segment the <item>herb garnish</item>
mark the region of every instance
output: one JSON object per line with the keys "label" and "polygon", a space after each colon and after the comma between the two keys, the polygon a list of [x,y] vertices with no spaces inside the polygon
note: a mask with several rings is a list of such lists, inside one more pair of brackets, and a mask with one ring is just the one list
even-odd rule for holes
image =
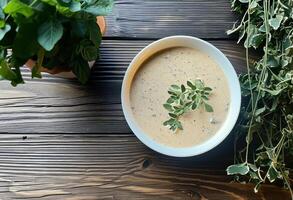
{"label": "herb garnish", "polygon": [[[293,64],[292,60],[293,48],[293,18],[292,16],[293,0],[278,0],[274,1],[264,0],[232,0],[232,9],[242,14],[243,16],[242,20],[237,24],[227,33],[230,34],[236,32],[240,33],[239,40],[245,40],[244,45],[246,49],[247,73],[240,76],[243,98],[247,99],[247,103],[242,109],[242,116],[239,123],[236,134],[236,141],[240,141],[235,146],[235,164],[228,167],[226,172],[230,175],[236,175],[237,180],[243,180],[243,175],[249,178],[244,179],[256,184],[254,190],[256,193],[259,189],[261,184],[268,181],[272,183],[279,179],[290,191],[292,200],[293,196],[290,184],[289,173],[291,169],[288,165],[293,153]],[[258,61],[251,63],[248,49],[252,47],[263,51],[262,56]],[[247,141],[246,146],[241,145],[241,141]]]}
{"label": "herb garnish", "polygon": [[212,90],[210,87],[205,87],[204,82],[200,80],[196,80],[193,82],[187,80],[187,85],[172,85],[167,92],[171,95],[168,99],[165,104],[163,104],[164,108],[169,111],[170,120],[169,119],[163,123],[164,126],[168,126],[170,130],[175,131],[179,130],[183,130],[182,124],[179,120],[180,116],[181,116],[188,111],[198,109],[202,104],[207,112],[213,112],[212,106],[207,103]]}

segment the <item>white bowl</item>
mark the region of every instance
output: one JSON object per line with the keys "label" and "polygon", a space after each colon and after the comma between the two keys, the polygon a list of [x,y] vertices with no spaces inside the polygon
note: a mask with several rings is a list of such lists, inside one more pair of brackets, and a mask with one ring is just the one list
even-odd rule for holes
{"label": "white bowl", "polygon": [[[206,152],[212,149],[222,142],[226,138],[233,128],[237,120],[239,114],[241,102],[241,93],[240,86],[237,75],[232,65],[227,58],[221,51],[211,44],[195,37],[187,36],[170,36],[172,37],[167,37],[154,42],[147,46],[137,54],[130,64],[127,70],[123,80],[121,96],[122,100],[122,107],[124,115],[129,126],[134,133],[139,139],[139,140],[152,149],[166,155],[178,157],[186,157],[198,155]],[[230,94],[230,105],[226,120],[218,131],[213,136],[203,143],[195,146],[179,148],[167,146],[159,143],[155,141],[142,130],[137,123],[131,111],[130,96],[131,86],[133,79],[137,71],[144,61],[154,54],[162,50],[173,47],[179,47],[177,46],[195,48],[207,54],[216,61],[223,71],[228,81]]]}

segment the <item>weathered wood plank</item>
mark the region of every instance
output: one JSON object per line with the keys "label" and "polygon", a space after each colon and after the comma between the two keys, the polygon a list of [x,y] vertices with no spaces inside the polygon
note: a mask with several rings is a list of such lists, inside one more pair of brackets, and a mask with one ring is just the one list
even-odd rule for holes
{"label": "weathered wood plank", "polygon": [[288,192],[276,187],[267,185],[262,188],[258,195],[254,194],[252,185],[244,185],[236,183],[232,183],[230,178],[226,176],[224,170],[205,169],[206,165],[218,168],[225,156],[218,154],[217,151],[207,153],[203,156],[185,159],[179,158],[172,158],[160,155],[148,149],[131,135],[105,135],[101,134],[81,135],[65,135],[59,134],[41,135],[29,134],[25,140],[22,134],[0,134],[0,199],[5,200],[19,199],[66,200],[82,200],[115,199],[120,200],[139,199],[143,200],[152,199],[165,200],[169,199],[218,200],[264,200],[289,199]]}
{"label": "weathered wood plank", "polygon": [[231,28],[236,19],[236,18],[231,11],[229,0],[215,0],[211,1],[199,0],[182,0],[178,1],[162,0],[116,0],[113,13],[107,17],[107,36],[150,38],[155,38],[164,37],[169,35],[184,34],[191,35],[203,38],[229,38],[224,32]]}
{"label": "weathered wood plank", "polygon": [[[101,133],[129,133],[130,131],[124,119],[120,104],[120,92],[122,79],[129,63],[136,53],[152,41],[150,40],[135,41],[129,40],[105,40],[101,49],[101,59],[96,65],[93,71],[91,79],[88,86],[80,86],[76,81],[59,78],[44,74],[43,80],[30,80],[30,71],[24,68],[23,73],[27,83],[14,88],[7,82],[0,82],[0,133],[15,133],[19,132],[26,133]],[[226,54],[234,65],[239,73],[245,69],[244,50],[232,41],[211,41]]]}

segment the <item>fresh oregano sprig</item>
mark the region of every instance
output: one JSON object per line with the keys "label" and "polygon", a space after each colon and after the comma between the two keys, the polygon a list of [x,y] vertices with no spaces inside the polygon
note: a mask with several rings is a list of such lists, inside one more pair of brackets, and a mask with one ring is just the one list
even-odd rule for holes
{"label": "fresh oregano sprig", "polygon": [[205,86],[202,80],[196,80],[193,82],[187,80],[187,85],[171,85],[168,91],[170,95],[165,104],[163,104],[164,108],[169,112],[170,119],[164,122],[163,125],[169,127],[170,130],[175,131],[179,130],[183,130],[182,124],[179,120],[180,116],[187,112],[191,110],[195,110],[204,105],[205,111],[209,112],[213,112],[212,106],[207,103],[212,90],[210,87]]}

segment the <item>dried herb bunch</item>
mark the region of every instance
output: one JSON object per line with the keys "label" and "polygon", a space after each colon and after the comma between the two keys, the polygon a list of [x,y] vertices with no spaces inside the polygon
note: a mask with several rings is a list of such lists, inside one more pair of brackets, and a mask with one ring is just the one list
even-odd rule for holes
{"label": "dried herb bunch", "polygon": [[[239,145],[235,145],[237,152],[235,156],[235,164],[227,168],[227,173],[231,175],[236,175],[238,180],[247,180],[256,184],[255,188],[255,192],[257,192],[261,184],[268,181],[273,182],[277,181],[283,183],[290,191],[293,200],[292,190],[290,186],[289,173],[290,172],[289,161],[293,153],[293,64],[292,60],[293,48],[293,0],[232,0],[232,6],[233,10],[243,15],[242,21],[235,24],[232,30],[228,30],[228,35],[238,31],[240,35],[238,42],[243,40],[246,49],[247,73],[240,76],[243,98],[247,99],[247,104],[242,107],[242,114],[237,131],[236,141],[246,140],[246,144],[243,148]],[[255,62],[251,62],[249,58],[249,48],[258,49],[262,54],[261,58]],[[242,179],[244,174],[247,179]]]}

